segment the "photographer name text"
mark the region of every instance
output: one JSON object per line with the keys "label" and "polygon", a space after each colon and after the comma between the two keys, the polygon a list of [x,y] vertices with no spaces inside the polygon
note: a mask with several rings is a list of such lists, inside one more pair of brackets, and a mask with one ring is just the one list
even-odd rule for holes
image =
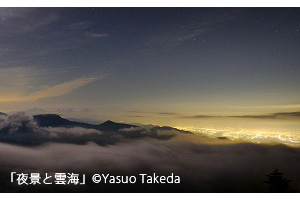
{"label": "photographer name text", "polygon": [[[86,174],[66,173],[56,173],[52,174],[46,173],[42,174],[38,173],[23,173],[11,172],[11,182],[20,185],[39,185],[43,184],[47,185],[51,184],[62,185],[86,185]],[[133,176],[135,175],[129,176],[117,175],[117,176],[109,174],[93,174],[91,177],[92,182],[96,184],[133,184],[137,183],[148,184],[180,184],[180,176],[175,175],[172,173],[168,175],[158,175],[155,173],[151,174],[140,174],[137,176]]]}

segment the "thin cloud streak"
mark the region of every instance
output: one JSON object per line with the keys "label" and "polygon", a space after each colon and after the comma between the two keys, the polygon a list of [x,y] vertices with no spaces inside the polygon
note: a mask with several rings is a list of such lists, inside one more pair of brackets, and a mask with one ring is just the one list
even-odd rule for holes
{"label": "thin cloud streak", "polygon": [[134,113],[138,113],[147,114],[151,114],[166,115],[182,115],[180,113],[170,112],[156,112],[142,111],[129,111],[127,112]]}
{"label": "thin cloud streak", "polygon": [[108,38],[109,36],[109,34],[105,33],[99,33],[87,32],[86,35],[88,38],[95,39],[104,38]]}
{"label": "thin cloud streak", "polygon": [[278,113],[274,113],[257,115],[243,115],[229,116],[225,116],[207,115],[202,115],[184,116],[180,116],[180,118],[200,119],[203,118],[245,118],[262,119],[292,119],[290,118],[296,119],[300,119],[300,112],[282,112]]}
{"label": "thin cloud streak", "polygon": [[98,79],[96,78],[81,78],[55,85],[51,87],[26,95],[22,95],[18,94],[5,96],[0,96],[0,101],[1,103],[6,102],[11,102],[30,101],[34,101],[42,99],[60,96],[71,93],[75,90],[80,88]]}
{"label": "thin cloud streak", "polygon": [[242,13],[234,13],[228,12],[230,13],[223,13],[221,18],[212,15],[210,19],[203,17],[201,19],[193,21],[192,22],[183,20],[182,22],[178,22],[179,26],[170,25],[164,30],[159,34],[150,35],[149,43],[148,41],[145,46],[149,47],[168,49],[176,47],[182,44],[187,41],[195,39],[203,34],[216,29],[221,25],[232,20],[236,17]]}
{"label": "thin cloud streak", "polygon": [[231,117],[229,116],[222,116],[208,115],[193,115],[191,116],[181,116],[178,118],[189,118],[193,119],[194,117],[194,119],[201,118],[218,118]]}

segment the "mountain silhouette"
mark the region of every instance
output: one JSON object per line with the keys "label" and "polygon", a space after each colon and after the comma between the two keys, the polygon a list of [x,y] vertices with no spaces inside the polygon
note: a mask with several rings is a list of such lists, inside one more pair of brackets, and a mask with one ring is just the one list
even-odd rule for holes
{"label": "mountain silhouette", "polygon": [[117,123],[109,120],[105,122],[99,125],[98,124],[99,130],[110,131],[116,131],[122,129],[128,128],[137,127],[137,126],[129,124],[119,123]]}
{"label": "mountain silhouette", "polygon": [[[115,132],[123,129],[141,127],[139,126],[130,124],[120,123],[115,122],[108,120],[98,125],[95,125],[87,123],[73,121],[66,119],[65,119],[60,116],[56,114],[44,114],[42,115],[37,115],[33,116],[35,120],[41,128],[42,127],[79,127],[93,129],[106,132]],[[150,128],[151,132],[164,131],[175,131],[186,134],[191,134],[193,133],[189,131],[179,130],[179,129],[167,126],[152,126],[154,127]]]}
{"label": "mountain silhouette", "polygon": [[117,131],[121,129],[134,127],[138,127],[137,126],[129,124],[119,123],[114,122],[109,120],[101,124],[97,125],[73,121],[65,119],[60,116],[56,114],[44,114],[42,115],[37,115],[33,116],[35,120],[41,128],[42,127],[80,127],[84,128],[95,129],[101,131]]}
{"label": "mountain silhouette", "polygon": [[47,114],[43,115],[37,115],[33,116],[35,120],[40,125],[38,126],[44,127],[54,126],[52,127],[60,126],[68,126],[72,125],[72,122],[66,119],[65,119],[58,115],[54,114]]}
{"label": "mountain silhouette", "polygon": [[[84,144],[87,142],[92,141],[99,145],[106,145],[113,144],[119,141],[123,138],[131,139],[135,139],[147,137],[155,139],[164,140],[170,139],[175,136],[176,133],[193,133],[166,126],[151,126],[147,128],[140,126],[130,124],[113,122],[109,120],[100,124],[92,124],[74,121],[64,118],[56,114],[42,114],[33,116],[33,121],[30,116],[24,115],[24,113],[14,114],[5,120],[0,120],[0,121],[4,122],[4,126],[0,128],[0,142],[16,143],[24,145],[39,145],[49,141],[65,143]],[[93,130],[83,130],[76,128],[78,127],[85,129],[95,129]],[[77,133],[87,133],[85,134],[75,134]],[[96,132],[100,130],[100,134]],[[59,135],[57,137],[57,130]],[[59,129],[52,129],[57,128]]]}
{"label": "mountain silhouette", "polygon": [[193,132],[187,131],[186,131],[175,128],[168,126],[163,126],[159,127],[161,126],[157,126],[152,128],[149,130],[154,131],[178,131],[178,132],[187,134],[191,134]]}

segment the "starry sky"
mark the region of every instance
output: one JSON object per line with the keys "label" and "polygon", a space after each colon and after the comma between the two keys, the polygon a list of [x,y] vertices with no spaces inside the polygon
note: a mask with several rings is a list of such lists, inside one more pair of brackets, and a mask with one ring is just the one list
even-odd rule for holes
{"label": "starry sky", "polygon": [[167,121],[179,116],[186,118],[192,117],[241,116],[260,116],[277,113],[292,113],[300,110],[300,8],[295,8],[0,8],[0,111],[7,112],[22,110],[34,113],[58,113],[73,118],[101,120],[109,119],[119,121],[163,124]]}

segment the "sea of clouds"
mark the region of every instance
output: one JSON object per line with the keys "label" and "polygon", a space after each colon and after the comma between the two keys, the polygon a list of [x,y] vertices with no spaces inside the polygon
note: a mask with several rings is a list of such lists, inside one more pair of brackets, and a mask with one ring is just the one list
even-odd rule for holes
{"label": "sea of clouds", "polygon": [[[2,116],[0,122],[0,159],[1,191],[48,191],[101,192],[105,191],[122,192],[153,192],[245,192],[267,192],[266,175],[277,168],[288,178],[293,180],[290,186],[299,191],[300,185],[300,149],[281,145],[263,145],[214,139],[176,132],[162,131],[163,135],[173,135],[164,140],[147,137],[143,137],[135,139],[129,139],[115,134],[115,142],[101,144],[102,133],[96,130],[77,127],[68,128],[56,127],[40,128],[33,118],[25,113],[18,113],[10,116]],[[95,173],[109,173],[115,175],[136,175],[140,173],[157,173],[163,175],[168,175],[172,173],[181,177],[181,185],[136,185],[116,186],[110,185],[100,186],[93,184],[87,184],[83,186],[69,187],[42,186],[34,188],[33,186],[22,187],[10,182],[10,175],[12,171],[27,173],[37,172],[46,173],[64,172],[68,173],[75,172],[89,176]],[[134,132],[140,131],[147,135],[147,130],[143,128],[132,128],[121,131]],[[44,141],[39,143],[30,144],[30,142]]]}

